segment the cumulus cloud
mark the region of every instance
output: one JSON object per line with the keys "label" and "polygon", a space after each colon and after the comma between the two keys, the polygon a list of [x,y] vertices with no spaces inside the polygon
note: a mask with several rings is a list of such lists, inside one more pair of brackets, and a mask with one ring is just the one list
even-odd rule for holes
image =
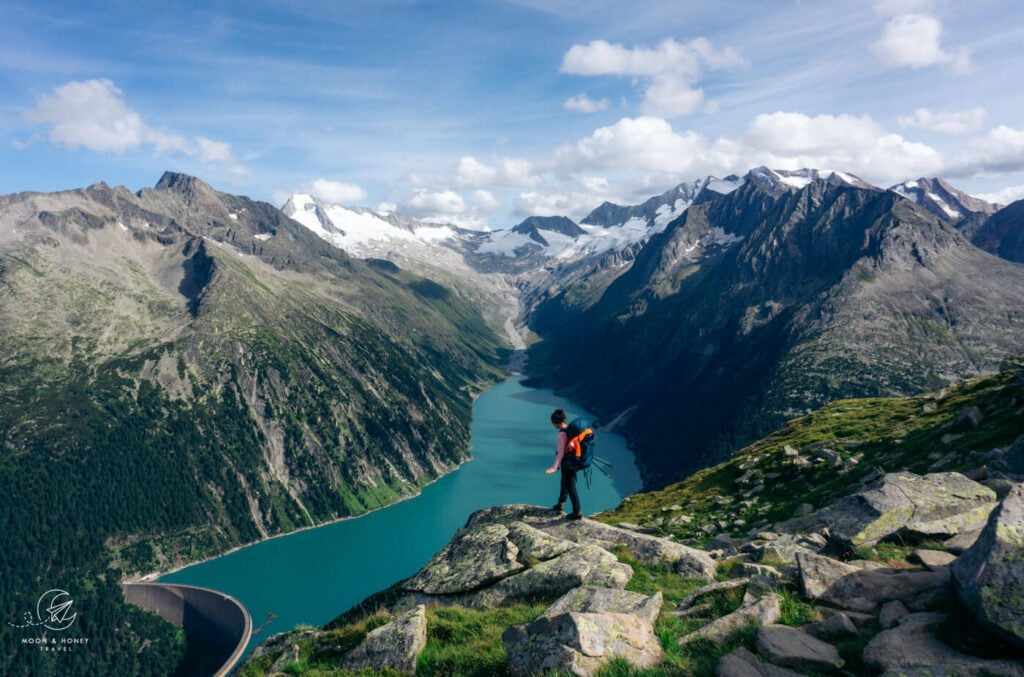
{"label": "cumulus cloud", "polygon": [[200,136],[191,140],[181,135],[152,127],[143,120],[142,116],[127,105],[122,91],[110,79],[93,79],[84,81],[72,81],[56,87],[52,93],[38,97],[35,108],[25,114],[29,122],[50,127],[48,136],[51,142],[71,149],[84,148],[98,152],[120,153],[147,147],[159,152],[171,152],[196,157],[203,163],[223,163],[231,165],[229,172],[234,178],[246,174],[245,168],[236,164],[230,144]]}
{"label": "cumulus cloud", "polygon": [[461,158],[455,171],[454,179],[460,186],[472,188],[481,188],[489,186],[501,186],[522,187],[534,185],[539,182],[533,163],[526,160],[515,158],[502,158],[494,165],[488,165],[471,156]]}
{"label": "cumulus cloud", "polygon": [[481,213],[488,214],[496,212],[501,206],[501,202],[491,191],[480,189],[474,192],[472,201],[475,208]]}
{"label": "cumulus cloud", "polygon": [[685,43],[681,43],[669,38],[654,48],[639,46],[631,48],[601,40],[595,40],[585,45],[573,45],[564,56],[560,71],[569,74],[583,76],[622,76],[642,79],[645,92],[643,110],[645,114],[672,117],[690,114],[700,109],[704,102],[704,92],[697,86],[705,69],[714,70],[738,68],[746,64],[743,58],[734,48],[717,49],[704,37]]}
{"label": "cumulus cloud", "polygon": [[977,197],[993,204],[1007,205],[1019,200],[1024,199],[1024,184],[1020,185],[1009,186],[990,193],[985,193],[974,195]]}
{"label": "cumulus cloud", "polygon": [[230,144],[223,142],[211,140],[199,135],[196,139],[200,160],[207,163],[220,162],[233,162],[234,159]]}
{"label": "cumulus cloud", "polygon": [[624,118],[613,125],[599,128],[589,136],[575,143],[561,146],[554,153],[556,166],[570,170],[632,170],[670,172],[684,171],[694,166],[694,158],[700,157],[706,151],[707,141],[693,130],[678,134],[665,119],[653,117]]}
{"label": "cumulus cloud", "polygon": [[592,113],[607,109],[609,105],[608,99],[592,100],[585,94],[580,94],[569,98],[564,102],[563,107],[567,109],[585,113]]}
{"label": "cumulus cloud", "polygon": [[342,204],[364,200],[368,197],[366,191],[358,185],[324,179],[317,179],[308,187],[307,192],[319,199],[332,204]]}
{"label": "cumulus cloud", "polygon": [[937,172],[944,164],[938,151],[926,144],[908,141],[901,136],[886,131],[869,116],[833,115],[808,116],[800,113],[779,112],[759,115],[752,121],[743,140],[746,149],[739,148],[735,150],[774,168],[791,169],[810,167],[851,171],[870,181],[882,183],[900,179],[907,176],[920,176]]}
{"label": "cumulus cloud", "polygon": [[940,133],[959,135],[977,131],[981,129],[987,116],[985,109],[979,107],[967,110],[943,113],[934,113],[927,108],[918,108],[911,116],[899,116],[898,121],[902,127],[916,127]]}
{"label": "cumulus cloud", "polygon": [[417,189],[412,196],[405,201],[402,206],[405,212],[422,216],[454,216],[462,214],[467,210],[464,198],[458,193],[451,190],[432,191],[427,189]]}
{"label": "cumulus cloud", "polygon": [[965,48],[952,53],[943,49],[940,44],[942,29],[942,22],[935,17],[923,14],[903,14],[893,18],[887,23],[879,40],[871,44],[871,51],[877,60],[886,65],[896,68],[910,68],[915,69],[934,65],[945,64],[950,65],[955,74],[962,75],[970,72],[971,64],[969,51]]}
{"label": "cumulus cloud", "polygon": [[149,144],[159,151],[173,150],[188,153],[191,145],[184,137],[152,128],[145,124],[141,116],[126,105],[122,91],[111,81],[103,78],[85,81],[73,81],[58,87],[52,93],[39,98],[35,109],[26,114],[31,122],[51,125],[49,137],[52,142],[72,149],[83,147],[100,152],[121,152]]}
{"label": "cumulus cloud", "polygon": [[971,141],[949,170],[949,174],[953,176],[983,175],[1024,170],[1024,131],[1004,125],[1000,125],[988,131],[988,133]]}

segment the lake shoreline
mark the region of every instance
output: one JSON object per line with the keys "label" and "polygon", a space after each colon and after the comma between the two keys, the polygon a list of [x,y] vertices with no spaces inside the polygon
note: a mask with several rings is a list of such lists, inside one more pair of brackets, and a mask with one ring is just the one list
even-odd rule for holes
{"label": "lake shoreline", "polygon": [[[424,489],[458,471],[466,464],[474,459],[470,454],[465,460],[419,487],[417,491],[392,502],[355,515],[348,515],[317,524],[305,526],[289,531],[272,535],[242,544],[237,545],[227,550],[168,569],[122,578],[121,583],[159,582],[160,578],[180,572],[191,567],[210,562],[248,548],[277,539],[351,520],[358,519],[420,496]],[[491,384],[471,396],[473,406],[480,396],[497,386],[521,375],[510,370],[503,379]],[[467,454],[471,453],[473,448],[471,442]]]}

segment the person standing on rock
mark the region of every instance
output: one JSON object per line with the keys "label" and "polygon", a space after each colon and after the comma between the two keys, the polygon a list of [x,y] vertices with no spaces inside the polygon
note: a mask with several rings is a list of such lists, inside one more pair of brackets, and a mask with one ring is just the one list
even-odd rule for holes
{"label": "person standing on rock", "polygon": [[568,519],[578,520],[583,518],[577,487],[577,469],[575,465],[575,459],[566,456],[566,448],[568,444],[568,435],[565,411],[557,408],[551,415],[551,423],[557,429],[556,455],[554,464],[546,470],[546,474],[552,474],[561,467],[561,481],[559,499],[552,509],[561,514],[564,508],[564,503],[568,497],[571,501],[573,511],[568,515]]}

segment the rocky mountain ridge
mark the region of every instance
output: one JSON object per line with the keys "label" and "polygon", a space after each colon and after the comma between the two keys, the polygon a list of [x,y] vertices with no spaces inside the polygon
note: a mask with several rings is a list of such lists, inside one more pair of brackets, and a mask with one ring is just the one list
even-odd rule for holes
{"label": "rocky mountain ridge", "polygon": [[[836,398],[914,392],[939,387],[942,383],[995,369],[1004,357],[1022,351],[1024,268],[976,249],[957,230],[894,192],[862,187],[833,173],[828,180],[813,179],[797,190],[756,170],[741,187],[723,196],[694,205],[633,255],[629,266],[595,282],[583,275],[556,292],[539,298],[530,316],[533,328],[546,339],[532,349],[531,358],[542,383],[559,387],[608,417],[636,408],[644,414],[626,425],[651,484],[705,465],[786,421]],[[666,437],[652,421],[672,421],[681,434]]]}
{"label": "rocky mountain ridge", "polygon": [[274,636],[258,648],[241,671],[243,675],[397,671],[408,674],[527,675],[551,672],[580,675],[690,675],[905,674],[1024,675],[1024,583],[1018,563],[1024,549],[1024,362],[1006,362],[998,375],[915,398],[838,402],[737,453],[734,457],[662,491],[631,497],[618,509],[581,522],[568,522],[548,509],[532,506],[499,506],[480,510],[418,574],[372,597],[322,629],[309,628]]}
{"label": "rocky mountain ridge", "polygon": [[[124,606],[115,579],[180,565],[273,535],[363,512],[406,496],[467,460],[472,396],[500,376],[505,355],[500,341],[471,303],[436,283],[395,268],[383,269],[346,255],[270,205],[219,192],[195,178],[167,172],[153,189],[132,192],[102,184],[56,194],[23,193],[0,198],[0,475],[6,494],[2,509],[8,562],[0,589],[0,606],[14,610],[37,598],[46,582],[81,591],[75,600],[94,611],[82,630],[110,645],[97,664],[85,665],[86,653],[59,663],[72,672],[134,672],[166,646],[155,633],[147,653],[123,623],[141,624]],[[7,623],[0,625],[0,673],[34,675],[54,672],[53,656],[20,650]]]}

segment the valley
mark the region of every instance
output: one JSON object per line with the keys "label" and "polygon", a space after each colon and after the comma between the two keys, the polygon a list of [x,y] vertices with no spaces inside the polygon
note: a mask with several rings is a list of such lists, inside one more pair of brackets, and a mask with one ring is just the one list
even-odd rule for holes
{"label": "valley", "polygon": [[[532,217],[508,230],[476,231],[293,195],[281,208],[215,190],[195,177],[167,172],[153,187],[134,192],[101,184],[61,193],[25,193],[0,197],[0,423],[5,523],[11,525],[2,607],[22,607],[46,587],[76,587],[80,604],[103,612],[82,627],[108,647],[95,664],[113,671],[154,672],[183,652],[183,638],[121,602],[116,581],[193,562],[266,538],[364,513],[412,496],[468,460],[473,399],[512,371],[525,371],[530,386],[552,388],[618,428],[630,442],[646,492],[671,486],[835,400],[916,395],[997,371],[1009,359],[1024,352],[1024,267],[1019,256],[1020,202],[1002,208],[973,198],[934,178],[882,189],[840,171],[757,169],[738,177],[696,179],[632,207],[603,203],[578,223],[566,217]],[[28,675],[52,671],[52,656],[8,651],[3,671]],[[151,624],[145,638],[122,629]],[[775,514],[738,518],[769,522]]]}

